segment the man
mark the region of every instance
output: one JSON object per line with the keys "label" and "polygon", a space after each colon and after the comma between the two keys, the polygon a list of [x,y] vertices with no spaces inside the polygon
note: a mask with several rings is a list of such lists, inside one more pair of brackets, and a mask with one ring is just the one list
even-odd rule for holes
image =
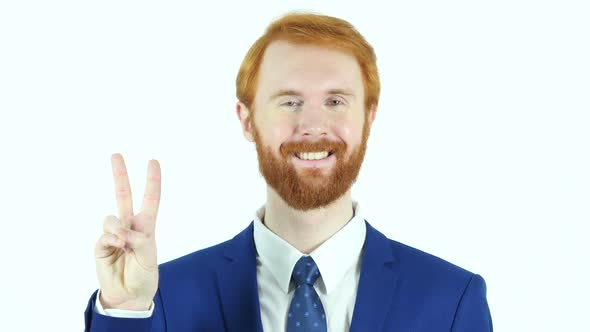
{"label": "man", "polygon": [[95,254],[100,290],[92,295],[85,313],[87,331],[432,331],[492,331],[492,323],[486,299],[486,285],[483,278],[434,256],[386,238],[361,217],[358,203],[351,198],[351,188],[360,170],[371,126],[376,116],[380,87],[374,50],[348,22],[333,17],[309,14],[290,14],[272,23],[264,35],[255,42],[244,59],[237,78],[237,113],[245,138],[255,143],[261,172],[267,183],[267,203],[256,211],[254,222],[231,240],[190,254],[158,266],[154,233],[160,195],[160,169],[157,160],[149,161],[146,191],[139,214],[133,214],[130,188],[122,155],[112,156],[119,215],[105,218],[104,233],[97,242]]}

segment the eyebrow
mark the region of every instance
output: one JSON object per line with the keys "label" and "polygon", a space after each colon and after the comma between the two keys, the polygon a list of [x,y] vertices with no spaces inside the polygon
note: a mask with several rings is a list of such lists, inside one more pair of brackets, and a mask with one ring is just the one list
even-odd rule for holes
{"label": "eyebrow", "polygon": [[[300,97],[304,94],[296,90],[290,89],[282,89],[271,95],[270,100],[274,100],[276,98],[284,96],[296,96]],[[347,89],[331,89],[327,91],[327,94],[337,94],[355,97],[354,93],[351,90]]]}

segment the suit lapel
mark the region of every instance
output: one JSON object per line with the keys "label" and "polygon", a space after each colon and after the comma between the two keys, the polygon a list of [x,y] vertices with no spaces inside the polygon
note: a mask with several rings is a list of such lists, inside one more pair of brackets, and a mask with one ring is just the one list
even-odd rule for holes
{"label": "suit lapel", "polygon": [[367,228],[367,232],[365,241],[359,282],[351,325],[350,332],[377,331],[383,330],[383,323],[392,303],[397,288],[398,278],[394,273],[393,266],[395,259],[388,239],[365,221]]}
{"label": "suit lapel", "polygon": [[227,331],[262,331],[256,271],[256,254],[253,237],[253,222],[247,228],[228,242],[224,254],[224,261],[217,271],[217,275],[219,283],[219,289]]}

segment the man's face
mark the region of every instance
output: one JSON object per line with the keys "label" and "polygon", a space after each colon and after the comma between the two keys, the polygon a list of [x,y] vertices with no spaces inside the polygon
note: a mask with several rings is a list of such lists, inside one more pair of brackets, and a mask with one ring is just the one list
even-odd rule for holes
{"label": "man's face", "polygon": [[259,168],[266,181],[289,206],[299,210],[315,209],[326,206],[346,193],[357,178],[364,156],[371,123],[374,117],[374,110],[367,114],[364,108],[364,88],[360,66],[354,56],[339,50],[315,46],[291,44],[285,41],[275,41],[268,46],[260,66],[256,92],[249,118],[242,122],[250,123],[251,140],[255,142],[258,155]]}

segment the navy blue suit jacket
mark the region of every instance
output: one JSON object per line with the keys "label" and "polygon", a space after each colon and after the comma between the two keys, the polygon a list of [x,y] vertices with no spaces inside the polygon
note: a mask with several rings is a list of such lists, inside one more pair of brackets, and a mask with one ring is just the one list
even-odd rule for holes
{"label": "navy blue suit jacket", "polygon": [[[377,331],[414,332],[492,332],[492,321],[486,297],[486,284],[482,277],[427,253],[387,238],[365,221],[367,226],[360,277],[350,331],[355,332]],[[154,298],[155,308],[152,317],[143,319],[118,318],[104,316],[93,312],[97,291],[90,297],[85,313],[85,331],[149,331],[153,332],[200,331],[262,331],[257,284],[255,247],[253,236],[253,222],[246,229],[230,240],[159,265],[159,288]]]}

